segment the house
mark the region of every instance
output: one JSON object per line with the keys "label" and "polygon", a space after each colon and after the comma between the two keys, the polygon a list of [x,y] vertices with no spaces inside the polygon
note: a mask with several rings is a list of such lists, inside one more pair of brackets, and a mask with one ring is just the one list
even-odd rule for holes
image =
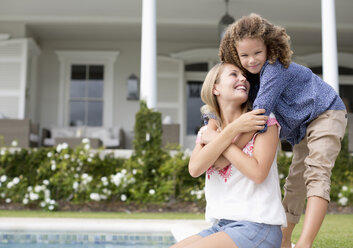
{"label": "house", "polygon": [[[141,78],[141,29],[143,4],[150,0],[74,0],[49,1],[45,0],[0,0],[0,113],[11,118],[29,118],[42,127],[86,125],[111,127],[120,126],[124,129],[127,149],[132,147],[134,119],[139,107],[135,91]],[[155,87],[156,95],[156,108],[162,112],[162,118],[180,126],[180,142],[185,148],[193,146],[195,132],[201,124],[199,109],[202,103],[199,97],[199,92],[207,70],[218,61],[217,52],[219,41],[218,24],[226,9],[225,0],[156,0],[154,8],[156,12],[156,24],[157,83]],[[318,74],[322,74],[322,56],[321,7],[323,2],[332,1],[335,5],[336,23],[339,73],[339,92],[349,108],[353,110],[353,14],[353,0],[314,0],[310,1],[300,0],[294,1],[272,0],[230,0],[227,11],[234,19],[254,12],[285,28],[291,37],[294,60],[309,67]]]}

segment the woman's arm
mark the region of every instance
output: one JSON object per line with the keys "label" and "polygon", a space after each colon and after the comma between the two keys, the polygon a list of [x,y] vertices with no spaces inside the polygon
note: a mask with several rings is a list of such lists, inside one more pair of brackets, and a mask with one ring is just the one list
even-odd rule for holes
{"label": "woman's arm", "polygon": [[253,155],[252,157],[246,154],[240,149],[234,145],[229,146],[222,154],[243,174],[256,183],[260,184],[266,179],[276,154],[278,142],[278,125],[273,125],[268,128],[267,132],[263,133],[259,133],[255,139],[254,146]]}
{"label": "woman's arm", "polygon": [[189,165],[189,172],[192,177],[197,177],[203,174],[209,167],[213,165],[218,158],[226,149],[231,143],[233,138],[241,133],[250,131],[254,130],[258,130],[262,129],[268,117],[259,114],[263,113],[265,110],[255,110],[244,114],[234,121],[226,126],[222,132],[211,142],[203,147],[200,143],[196,145],[192,154],[190,158]]}
{"label": "woman's arm", "polygon": [[[255,131],[250,131],[252,132],[242,133],[237,136],[235,140],[233,138],[232,143],[234,144],[241,149],[249,142],[255,133]],[[208,127],[205,131],[202,132],[201,139],[201,143],[203,144],[207,144],[213,140],[220,133],[211,128],[210,130],[209,126],[209,122]],[[216,170],[220,170],[229,165],[230,163],[231,162],[222,155],[220,155],[218,159],[215,161],[214,166]]]}

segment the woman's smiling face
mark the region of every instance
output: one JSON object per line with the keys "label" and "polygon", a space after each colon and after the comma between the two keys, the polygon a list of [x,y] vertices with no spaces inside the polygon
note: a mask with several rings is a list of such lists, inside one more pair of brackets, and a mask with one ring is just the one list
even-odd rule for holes
{"label": "woman's smiling face", "polygon": [[242,103],[247,101],[250,85],[243,73],[239,68],[234,65],[230,64],[225,64],[220,76],[219,81],[214,86],[214,92],[213,90],[214,95],[218,96],[223,99],[227,99],[234,100],[239,99]]}

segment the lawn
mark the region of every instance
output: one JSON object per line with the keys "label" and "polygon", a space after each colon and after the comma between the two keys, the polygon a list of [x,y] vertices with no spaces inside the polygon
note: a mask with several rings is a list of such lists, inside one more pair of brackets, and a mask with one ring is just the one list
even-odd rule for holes
{"label": "lawn", "polygon": [[[353,248],[353,214],[347,215],[349,214],[328,214],[325,218],[324,222],[316,239],[314,243],[313,248]],[[293,241],[298,240],[304,219],[303,215],[300,222],[296,227],[293,234]]]}
{"label": "lawn", "polygon": [[[16,217],[23,218],[27,217],[44,218],[87,218],[132,219],[202,219],[204,218],[203,214],[179,213],[123,213],[101,212],[55,212],[33,211],[10,211],[0,210],[0,217]],[[353,248],[353,214],[328,214],[326,217],[314,244],[313,248]],[[304,218],[303,215],[300,222],[296,227],[293,234],[293,241],[296,241],[299,237]]]}

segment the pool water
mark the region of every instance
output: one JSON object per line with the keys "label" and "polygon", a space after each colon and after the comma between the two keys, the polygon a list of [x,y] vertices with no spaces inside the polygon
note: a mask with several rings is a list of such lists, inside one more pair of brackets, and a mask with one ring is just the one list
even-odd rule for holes
{"label": "pool water", "polygon": [[0,232],[0,247],[3,248],[75,248],[121,248],[126,247],[133,248],[166,248],[175,243],[174,237],[169,233],[155,233],[151,232],[147,233],[58,233],[50,232],[52,233],[34,232],[29,233],[13,232]]}

